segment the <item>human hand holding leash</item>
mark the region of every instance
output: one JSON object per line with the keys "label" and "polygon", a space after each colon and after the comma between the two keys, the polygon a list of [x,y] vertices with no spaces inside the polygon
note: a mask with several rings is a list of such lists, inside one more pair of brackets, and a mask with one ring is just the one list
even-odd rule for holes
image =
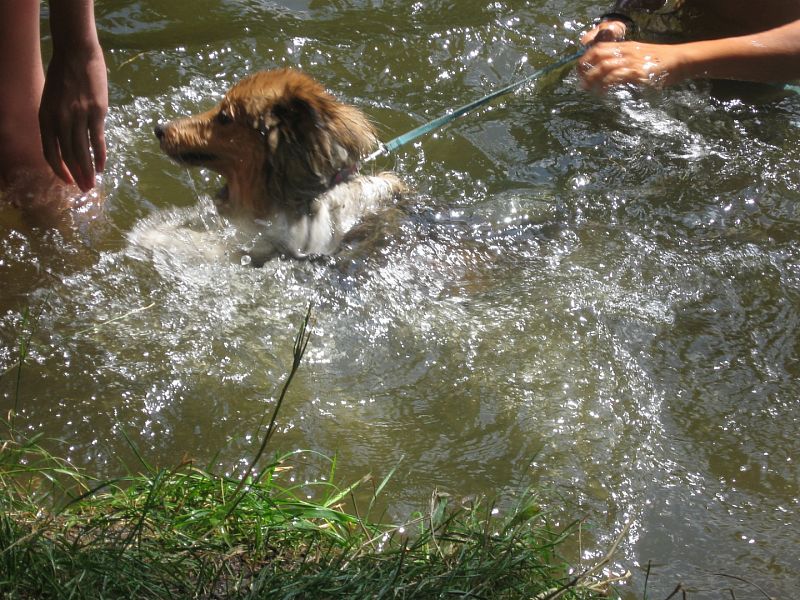
{"label": "human hand holding leash", "polygon": [[631,83],[635,84],[660,86],[668,84],[669,74],[674,71],[675,57],[668,46],[630,42],[624,43],[626,36],[634,27],[631,18],[617,13],[610,13],[603,16],[596,25],[582,36],[581,43],[588,48],[577,67],[583,89],[603,94],[613,86]]}
{"label": "human hand holding leash", "polygon": [[602,42],[592,45],[586,52],[578,64],[578,71],[583,89],[603,94],[613,86],[631,84],[658,87],[668,86],[681,80],[682,55],[678,46],[658,44],[648,44],[631,41],[622,43]]}
{"label": "human hand holding leash", "polygon": [[588,47],[577,68],[583,88],[601,94],[614,86],[629,84],[657,87],[664,87],[693,79],[728,79],[753,82],[776,83],[791,81],[800,77],[800,19],[792,12],[794,19],[783,25],[749,34],[672,44],[650,44],[637,41],[621,41],[630,27],[624,21],[620,22],[612,18],[604,20],[584,35],[582,41]]}

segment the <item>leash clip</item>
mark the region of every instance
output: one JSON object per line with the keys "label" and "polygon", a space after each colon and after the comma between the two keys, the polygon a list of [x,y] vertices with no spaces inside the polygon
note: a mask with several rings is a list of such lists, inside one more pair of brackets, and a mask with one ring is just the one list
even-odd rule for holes
{"label": "leash clip", "polygon": [[382,155],[388,155],[389,151],[386,145],[379,141],[379,146],[374,152],[363,158],[361,162],[362,164],[370,162]]}

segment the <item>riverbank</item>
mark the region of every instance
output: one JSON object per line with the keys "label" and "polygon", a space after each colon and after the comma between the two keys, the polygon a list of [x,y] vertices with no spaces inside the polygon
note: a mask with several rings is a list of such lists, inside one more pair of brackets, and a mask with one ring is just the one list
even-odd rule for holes
{"label": "riverbank", "polygon": [[[456,507],[446,496],[432,495],[429,511],[399,526],[372,522],[369,507],[358,507],[351,503],[353,489],[367,479],[342,489],[329,482],[312,486],[291,484],[286,465],[291,455],[278,457],[246,482],[215,475],[186,461],[170,469],[155,469],[142,462],[140,473],[101,483],[46,452],[35,440],[5,439],[0,452],[0,548],[0,594],[7,598],[403,598],[560,598],[583,599],[601,597],[608,588],[600,569],[573,570],[559,552],[563,545],[579,534],[576,526],[555,530],[534,495],[525,496],[509,513],[499,516],[490,503]],[[374,482],[377,495],[382,483]]]}
{"label": "riverbank", "polygon": [[[372,516],[378,499],[391,474],[379,482],[367,476],[345,488],[335,484],[335,459],[323,482],[295,483],[290,462],[298,452],[268,456],[280,409],[307,347],[310,309],[294,343],[292,364],[257,453],[241,477],[218,475],[185,460],[170,468],[155,468],[129,442],[139,462],[119,478],[102,481],[53,454],[44,439],[23,437],[13,426],[14,411],[3,425],[0,460],[0,594],[6,598],[435,598],[441,597],[574,599],[604,598],[613,582],[602,574],[610,556],[589,568],[573,569],[561,552],[581,533],[576,523],[563,528],[554,527],[534,493],[524,495],[512,510],[500,512],[489,502],[455,505],[447,495],[433,493],[428,510],[401,524],[388,524]],[[368,506],[358,506],[354,492],[358,486],[374,486]],[[17,376],[25,364],[27,341],[20,343]]]}

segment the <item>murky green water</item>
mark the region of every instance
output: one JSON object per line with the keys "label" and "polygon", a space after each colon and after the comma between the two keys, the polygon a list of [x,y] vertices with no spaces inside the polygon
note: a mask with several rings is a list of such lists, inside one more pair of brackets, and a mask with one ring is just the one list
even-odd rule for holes
{"label": "murky green water", "polygon": [[[390,515],[400,518],[423,506],[434,487],[460,497],[483,493],[508,499],[533,483],[562,496],[566,514],[586,516],[596,532],[585,555],[597,557],[626,520],[633,524],[617,564],[635,571],[634,590],[640,597],[647,563],[651,560],[650,597],[662,598],[682,580],[695,598],[721,598],[732,586],[738,599],[764,597],[752,586],[714,573],[726,573],[752,581],[776,597],[793,598],[800,580],[800,467],[800,97],[758,99],[721,95],[703,83],[660,93],[622,91],[602,100],[580,91],[572,72],[556,74],[383,161],[414,188],[409,216],[391,230],[385,247],[352,260],[319,265],[278,260],[258,269],[180,249],[143,250],[130,241],[131,232],[193,220],[222,245],[230,232],[219,224],[207,200],[219,184],[211,174],[184,171],[161,156],[151,130],[155,123],[210,106],[240,75],[285,64],[301,67],[372,116],[386,139],[526,74],[572,49],[582,27],[607,7],[594,2],[230,1],[157,2],[107,0],[96,9],[110,72],[109,166],[104,176],[106,219],[67,234],[31,232],[6,212],[0,242],[0,369],[13,369],[25,306],[41,313],[17,399],[14,371],[0,378],[3,410],[17,404],[22,428],[64,440],[69,458],[99,472],[119,472],[121,461],[132,461],[122,428],[154,464],[171,465],[185,456],[230,467],[253,456],[263,415],[271,408],[291,361],[291,343],[310,299],[315,303],[314,339],[281,419],[281,446],[337,455],[340,482],[399,469],[388,490]],[[313,460],[301,477],[320,476]]]}

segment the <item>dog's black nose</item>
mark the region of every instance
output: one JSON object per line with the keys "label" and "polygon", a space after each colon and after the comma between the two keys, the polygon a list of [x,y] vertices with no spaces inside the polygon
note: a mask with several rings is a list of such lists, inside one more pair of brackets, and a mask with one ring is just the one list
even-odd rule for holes
{"label": "dog's black nose", "polygon": [[164,137],[165,129],[163,125],[161,124],[157,124],[154,129],[155,136],[160,140]]}

